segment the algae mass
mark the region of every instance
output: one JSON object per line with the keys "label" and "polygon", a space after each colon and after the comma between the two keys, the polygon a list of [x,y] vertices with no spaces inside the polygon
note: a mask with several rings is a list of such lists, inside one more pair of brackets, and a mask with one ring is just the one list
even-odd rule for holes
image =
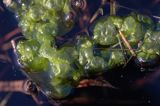
{"label": "algae mass", "polygon": [[[55,37],[63,35],[71,30],[74,26],[74,22],[66,23],[65,17],[71,10],[70,4],[70,0],[26,0],[21,0],[21,3],[13,2],[10,8],[15,11],[16,11],[19,17],[19,25],[22,29],[25,36],[27,40],[20,41],[17,45],[18,54],[21,62],[28,70],[28,74],[37,73],[37,77],[41,73],[48,74],[49,80],[45,81],[41,81],[37,82],[39,84],[43,83],[43,87],[49,90],[45,92],[51,92],[49,95],[56,98],[63,98],[69,95],[74,87],[76,87],[78,83],[83,76],[93,74],[102,73],[108,70],[124,65],[126,62],[127,57],[131,57],[132,55],[121,39],[119,31],[123,32],[124,35],[130,45],[133,49],[137,56],[140,61],[147,62],[156,59],[160,54],[160,35],[159,24],[155,25],[151,18],[147,16],[135,13],[131,13],[130,15],[121,17],[117,16],[104,16],[99,19],[93,24],[91,28],[93,33],[93,37],[89,37],[85,34],[77,37],[77,40],[75,44],[68,46],[64,46],[58,49],[55,44]],[[39,79],[44,79],[40,75]],[[140,41],[142,43],[139,47]],[[123,47],[122,49],[121,44]]]}

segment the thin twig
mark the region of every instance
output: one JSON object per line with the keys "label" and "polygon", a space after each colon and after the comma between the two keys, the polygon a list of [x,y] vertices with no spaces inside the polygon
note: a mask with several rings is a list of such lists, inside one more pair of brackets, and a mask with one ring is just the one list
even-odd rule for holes
{"label": "thin twig", "polygon": [[117,0],[110,0],[110,15],[116,15],[116,3],[117,5],[116,1]]}
{"label": "thin twig", "polygon": [[38,99],[38,97],[34,95],[31,95],[33,100],[34,100],[37,105],[37,106],[41,106],[44,102]]}
{"label": "thin twig", "polygon": [[101,8],[99,8],[91,18],[89,23],[92,24],[96,19],[99,15],[103,15],[103,9]]}
{"label": "thin twig", "polygon": [[124,42],[125,46],[129,49],[130,53],[135,57],[136,57],[136,54],[129,43],[124,34],[119,30],[119,33],[121,37]]}
{"label": "thin twig", "polygon": [[[117,7],[122,8],[130,11],[134,11],[138,12],[138,10],[136,10],[136,9],[125,6],[121,5],[116,3],[116,9]],[[151,14],[152,17],[160,20],[160,16],[157,16],[153,14]],[[105,3],[110,5],[110,3],[109,2]]]}
{"label": "thin twig", "polygon": [[117,36],[120,47],[122,51],[123,55],[125,59],[125,64],[127,61],[126,52],[123,44],[122,43],[122,42],[119,36]]}
{"label": "thin twig", "polygon": [[10,98],[13,92],[11,92],[7,94],[4,99],[0,102],[0,106],[6,106],[6,105]]}
{"label": "thin twig", "polygon": [[15,91],[20,92],[27,93],[25,92],[24,91],[24,86],[23,86],[26,81],[27,80],[18,80],[16,81],[0,81],[0,91],[3,92],[17,92]]}
{"label": "thin twig", "polygon": [[3,36],[5,37],[0,38],[0,44],[4,43],[15,36],[16,34],[20,34],[22,31],[20,27],[18,27],[14,29],[5,35]]}
{"label": "thin twig", "polygon": [[115,87],[107,81],[102,79],[85,79],[81,81],[80,81],[79,85],[76,87],[79,88],[91,86],[96,86],[105,87],[117,89],[117,87]]}
{"label": "thin twig", "polygon": [[[30,80],[19,80],[15,81],[0,81],[0,92],[19,92],[32,96],[33,99],[38,106],[42,105],[44,102],[39,99],[37,95],[35,95],[29,91],[28,91],[30,87],[30,84],[27,82]],[[0,103],[0,106],[6,106],[3,104],[7,104],[5,103],[9,100],[7,99],[6,98],[8,98],[8,95],[5,99],[4,101]],[[38,91],[40,91],[39,89]]]}
{"label": "thin twig", "polygon": [[[139,11],[133,8],[128,7],[118,4],[116,5],[119,7],[127,10],[134,11],[138,12]],[[152,17],[158,19],[160,19],[160,16],[158,16],[151,14]]]}
{"label": "thin twig", "polygon": [[107,0],[102,0],[101,2],[101,6],[100,7],[94,14],[91,18],[89,23],[92,24],[100,14],[101,15],[103,16],[104,15],[103,8],[105,5],[109,3],[109,1]]}
{"label": "thin twig", "polygon": [[11,63],[11,60],[8,55],[4,54],[0,54],[0,61],[8,62]]}
{"label": "thin twig", "polygon": [[129,58],[123,66],[123,68],[125,68],[129,62],[130,62],[133,57],[133,55],[129,57]]}
{"label": "thin twig", "polygon": [[156,16],[152,15],[153,17],[160,20],[160,16]]}
{"label": "thin twig", "polygon": [[[93,48],[97,50],[102,50],[107,49],[113,51],[111,50],[116,51],[124,51],[122,50],[126,51],[129,51],[131,49],[126,49],[122,48],[124,49],[120,48],[108,48],[110,49],[103,47],[105,48],[102,47],[100,48]],[[138,49],[132,49],[136,51]]]}

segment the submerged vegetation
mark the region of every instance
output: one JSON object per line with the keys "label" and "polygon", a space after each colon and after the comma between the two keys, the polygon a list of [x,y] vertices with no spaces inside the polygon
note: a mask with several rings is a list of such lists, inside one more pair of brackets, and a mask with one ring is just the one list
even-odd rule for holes
{"label": "submerged vegetation", "polygon": [[17,45],[17,50],[21,63],[23,67],[27,68],[27,73],[33,77],[38,84],[44,89],[45,93],[52,97],[57,98],[63,98],[69,95],[73,88],[76,87],[82,77],[89,75],[106,72],[106,71],[123,65],[127,63],[130,57],[135,57],[141,62],[148,62],[157,59],[160,55],[160,29],[158,23],[157,26],[149,16],[148,16],[137,13],[132,13],[127,16],[122,17],[113,15],[108,16],[104,16],[100,18],[93,23],[90,28],[94,36],[89,36],[86,34],[76,36],[75,42],[71,45],[65,45],[60,48],[57,48],[55,43],[57,38],[60,37],[70,31],[74,26],[75,20],[74,13],[70,4],[71,0],[31,0],[27,1],[25,0],[21,0],[21,2],[12,2],[10,8],[16,12],[18,16],[19,22],[19,26],[21,27],[26,40],[19,41]]}

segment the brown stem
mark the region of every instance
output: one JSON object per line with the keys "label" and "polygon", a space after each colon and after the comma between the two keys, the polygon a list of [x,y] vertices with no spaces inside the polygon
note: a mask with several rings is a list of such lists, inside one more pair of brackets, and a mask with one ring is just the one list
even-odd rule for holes
{"label": "brown stem", "polygon": [[84,80],[80,81],[79,86],[78,84],[77,88],[82,88],[92,86],[106,87],[116,89],[118,89],[112,85],[107,81],[103,79],[82,79]]}
{"label": "brown stem", "polygon": [[0,61],[3,61],[11,63],[11,60],[8,55],[4,54],[0,54]]}
{"label": "brown stem", "polygon": [[125,46],[129,49],[130,53],[135,57],[136,57],[136,54],[129,43],[124,34],[119,30],[119,33],[121,37],[124,42]]}
{"label": "brown stem", "polygon": [[21,28],[18,27],[16,28],[5,35],[3,36],[5,37],[0,38],[0,42],[1,44],[6,42],[8,40],[12,38],[17,34],[21,33],[22,32]]}
{"label": "brown stem", "polygon": [[110,0],[110,15],[116,15],[116,1],[114,0]]}
{"label": "brown stem", "polygon": [[100,8],[97,10],[90,20],[90,24],[91,24],[95,21],[98,16],[99,15],[103,15],[103,7],[110,2],[107,0],[102,0]]}
{"label": "brown stem", "polygon": [[0,92],[23,92],[24,94],[24,83],[27,81],[23,80],[18,80],[20,81],[16,80],[18,81],[0,81]]}
{"label": "brown stem", "polygon": [[[33,84],[32,81],[28,80],[18,80],[14,81],[0,81],[0,92],[21,92],[28,95],[31,95],[34,101],[36,102],[37,106],[39,106],[43,104],[45,102],[40,100],[39,99],[38,97],[35,93],[34,95],[35,92],[33,91],[35,91],[32,87]],[[0,102],[0,106],[3,106],[1,104]],[[5,100],[3,104],[6,102]]]}
{"label": "brown stem", "polygon": [[0,101],[0,106],[6,106],[7,103],[12,95],[12,92],[9,93],[5,96],[3,100]]}
{"label": "brown stem", "polygon": [[101,8],[99,8],[96,12],[92,17],[93,18],[91,18],[89,23],[91,24],[95,21],[98,16],[99,15],[103,15],[103,9]]}

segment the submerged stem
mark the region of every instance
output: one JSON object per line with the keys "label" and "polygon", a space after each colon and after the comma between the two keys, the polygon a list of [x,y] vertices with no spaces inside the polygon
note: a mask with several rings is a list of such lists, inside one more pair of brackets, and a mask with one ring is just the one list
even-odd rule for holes
{"label": "submerged stem", "polygon": [[116,15],[116,1],[114,0],[110,0],[110,15]]}

